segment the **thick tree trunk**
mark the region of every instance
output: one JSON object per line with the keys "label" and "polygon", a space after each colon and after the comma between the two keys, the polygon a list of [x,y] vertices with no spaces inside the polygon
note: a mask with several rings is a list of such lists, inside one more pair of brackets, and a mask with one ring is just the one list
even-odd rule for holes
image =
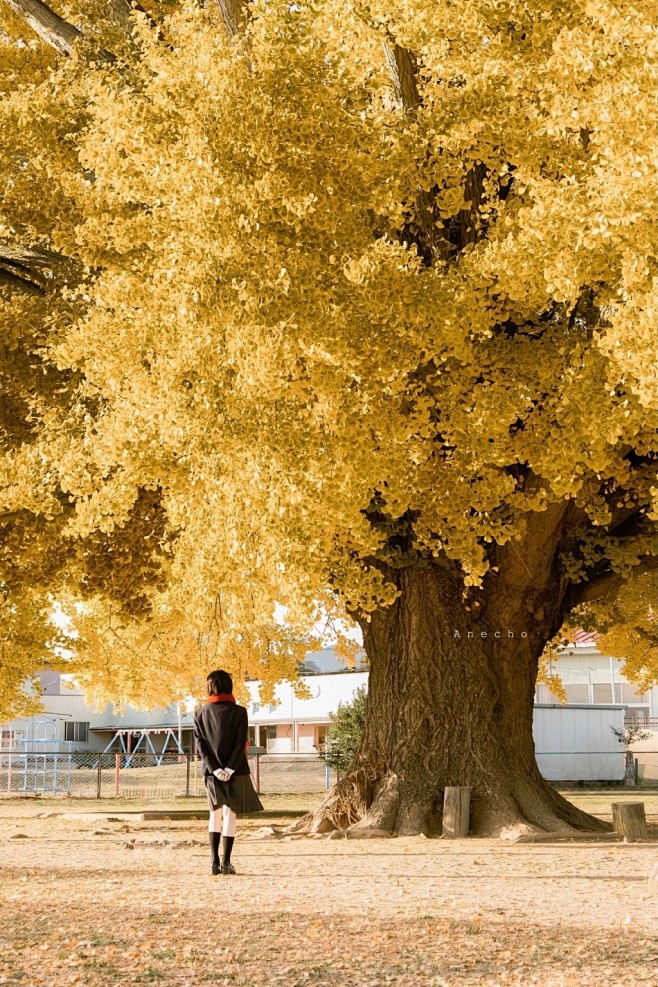
{"label": "thick tree trunk", "polygon": [[309,822],[314,831],[353,827],[389,830],[404,834],[439,833],[443,790],[446,785],[469,786],[472,797],[472,832],[484,835],[519,835],[541,830],[606,829],[606,825],[574,808],[543,780],[536,765],[532,729],[534,689],[539,658],[553,622],[548,611],[549,593],[539,609],[520,594],[515,607],[505,593],[498,602],[493,579],[475,607],[465,602],[463,584],[456,573],[431,565],[406,568],[395,574],[401,593],[397,603],[363,623],[364,641],[370,667],[367,718],[361,750],[350,773],[329,793]]}

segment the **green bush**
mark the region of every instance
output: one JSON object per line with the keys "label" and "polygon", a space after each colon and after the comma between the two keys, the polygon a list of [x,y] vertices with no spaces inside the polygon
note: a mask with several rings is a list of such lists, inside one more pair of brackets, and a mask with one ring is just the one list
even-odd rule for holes
{"label": "green bush", "polygon": [[331,724],[324,747],[321,753],[328,764],[340,774],[345,773],[354,759],[360,745],[365,721],[367,697],[367,686],[361,686],[356,691],[351,702],[341,702],[334,713],[330,714]]}

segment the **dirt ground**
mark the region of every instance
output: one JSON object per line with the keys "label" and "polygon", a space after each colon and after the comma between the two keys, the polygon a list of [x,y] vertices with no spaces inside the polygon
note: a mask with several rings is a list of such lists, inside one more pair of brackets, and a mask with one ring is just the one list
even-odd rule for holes
{"label": "dirt ground", "polygon": [[[507,844],[489,840],[378,839],[365,841],[260,837],[259,828],[278,820],[243,820],[234,849],[237,877],[211,877],[208,872],[207,834],[203,820],[136,822],[45,816],[52,811],[88,811],[99,806],[0,801],[0,848],[2,867],[0,926],[0,984],[107,987],[117,984],[151,984],[174,987],[214,984],[235,987],[337,987],[514,985],[550,987],[658,984],[658,915],[656,899],[648,893],[647,876],[658,858],[658,843]],[[285,813],[291,806],[273,801],[268,807]],[[602,795],[601,812],[610,807]]]}

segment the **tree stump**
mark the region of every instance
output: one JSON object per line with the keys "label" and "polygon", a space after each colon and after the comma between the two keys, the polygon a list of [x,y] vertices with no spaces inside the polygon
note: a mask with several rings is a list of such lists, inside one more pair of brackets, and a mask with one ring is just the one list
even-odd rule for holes
{"label": "tree stump", "polygon": [[613,827],[616,832],[622,835],[630,842],[648,839],[648,834],[644,803],[636,802],[625,803],[617,802],[612,804],[612,811]]}
{"label": "tree stump", "polygon": [[469,835],[470,821],[470,788],[461,786],[447,786],[444,791],[443,813],[442,820],[442,835],[452,837],[465,837]]}

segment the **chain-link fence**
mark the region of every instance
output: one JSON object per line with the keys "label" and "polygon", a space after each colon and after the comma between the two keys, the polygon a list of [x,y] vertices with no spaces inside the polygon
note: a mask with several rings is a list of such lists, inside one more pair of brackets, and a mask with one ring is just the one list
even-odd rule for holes
{"label": "chain-link fence", "polygon": [[[175,753],[155,754],[100,753],[39,750],[35,751],[5,751],[0,754],[0,796],[33,795],[65,795],[82,798],[114,798],[158,800],[205,795],[201,760],[196,755]],[[335,774],[318,755],[292,754],[254,754],[249,757],[252,778],[257,791],[264,794],[295,793],[319,793],[329,788],[336,780]]]}
{"label": "chain-link fence", "polygon": [[317,793],[328,789],[336,782],[336,774],[318,755],[274,753],[257,754],[250,758],[250,765],[256,788],[261,794]]}
{"label": "chain-link fence", "polygon": [[[195,754],[165,753],[102,753],[47,750],[31,751],[0,752],[0,796],[33,795],[65,795],[82,798],[118,798],[148,800],[161,800],[205,795],[201,760]],[[537,752],[538,766],[547,780],[557,784],[582,783],[591,785],[616,783],[658,789],[658,751],[625,752],[621,750],[612,752]],[[254,753],[248,758],[255,788],[262,794],[320,793],[332,786],[337,777],[320,756],[310,754]]]}

